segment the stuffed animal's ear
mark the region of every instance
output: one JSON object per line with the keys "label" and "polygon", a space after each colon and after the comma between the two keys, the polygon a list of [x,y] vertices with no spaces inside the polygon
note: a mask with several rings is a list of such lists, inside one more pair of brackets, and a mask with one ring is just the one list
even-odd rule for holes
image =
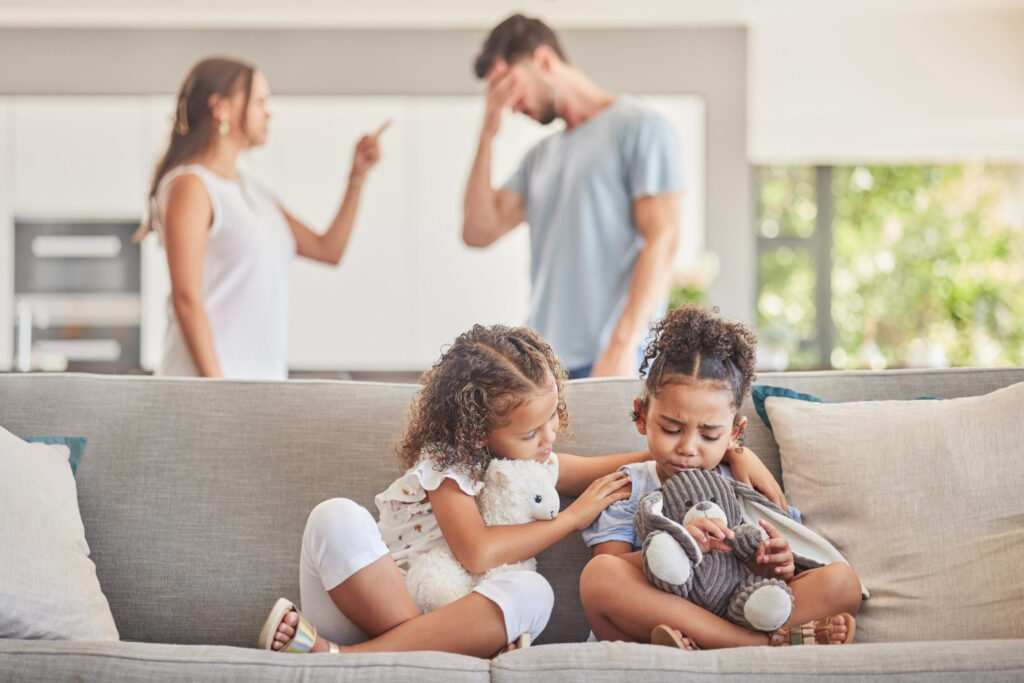
{"label": "stuffed animal's ear", "polygon": [[663,512],[663,493],[657,490],[644,495],[640,500],[638,509],[634,516],[634,527],[637,537],[644,540],[647,548],[646,539],[655,532],[664,532],[673,538],[693,564],[700,564],[703,558],[703,554],[695,541],[680,523],[667,517]]}
{"label": "stuffed animal's ear", "polygon": [[747,485],[734,480],[729,480],[737,497],[743,499],[758,503],[780,513],[785,516],[789,516],[788,510],[784,510],[768,499],[764,495]]}
{"label": "stuffed animal's ear", "polygon": [[494,482],[506,483],[510,481],[512,477],[511,475],[512,467],[516,461],[497,459],[493,459],[489,464],[487,469],[486,478]]}
{"label": "stuffed animal's ear", "polygon": [[[544,470],[547,475],[549,482],[554,486],[557,482],[557,467],[547,463],[537,463]],[[547,462],[551,462],[550,460]]]}
{"label": "stuffed animal's ear", "polygon": [[531,460],[517,460],[509,462],[513,465],[509,470],[511,472],[517,472],[518,476],[526,480],[536,482],[539,478],[553,485],[557,482],[557,468],[551,464],[547,464],[552,460],[549,460],[543,463]]}

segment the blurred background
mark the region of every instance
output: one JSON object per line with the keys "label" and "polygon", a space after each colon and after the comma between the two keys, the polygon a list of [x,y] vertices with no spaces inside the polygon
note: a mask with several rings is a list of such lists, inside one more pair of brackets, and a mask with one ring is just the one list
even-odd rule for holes
{"label": "blurred background", "polygon": [[[560,32],[570,60],[606,89],[644,97],[666,115],[679,131],[688,185],[672,301],[717,305],[725,315],[757,326],[763,370],[1024,365],[1024,41],[1024,2],[1005,0],[796,1],[546,0],[512,5],[494,0],[384,0],[331,3],[311,0],[0,0],[0,371],[67,370],[149,373],[160,356],[168,285],[163,252],[152,237],[137,246],[129,237],[143,218],[152,169],[170,134],[175,92],[190,65],[207,54],[230,54],[252,61],[266,73],[272,90],[269,144],[246,155],[245,169],[296,214],[322,230],[337,207],[355,140],[389,118],[395,123],[382,139],[383,158],[367,186],[351,245],[340,268],[293,263],[289,366],[293,376],[409,379],[430,365],[446,342],[474,322],[523,323],[528,294],[528,238],[524,227],[482,252],[461,245],[461,200],[484,107],[471,63],[489,28],[515,10],[539,16]],[[505,178],[532,143],[555,130],[509,115],[497,140],[494,177]]]}

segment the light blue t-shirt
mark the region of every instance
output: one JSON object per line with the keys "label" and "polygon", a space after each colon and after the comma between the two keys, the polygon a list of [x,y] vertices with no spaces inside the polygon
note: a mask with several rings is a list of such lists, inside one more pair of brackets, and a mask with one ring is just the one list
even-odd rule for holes
{"label": "light blue t-shirt", "polygon": [[[531,303],[528,323],[549,342],[569,370],[593,363],[606,345],[626,303],[633,270],[642,242],[633,218],[633,201],[642,197],[683,191],[683,182],[679,143],[672,125],[649,106],[632,97],[624,95],[576,128],[552,135],[532,147],[503,188],[521,195],[531,233]],[[652,323],[665,315],[668,294],[655,310]]]}
{"label": "light blue t-shirt", "polygon": [[[622,466],[618,469],[629,474],[631,485],[631,493],[628,499],[615,502],[605,509],[602,513],[583,533],[583,539],[588,547],[608,541],[622,541],[630,543],[634,550],[639,549],[633,522],[633,518],[638,508],[640,500],[646,493],[658,489],[662,486],[656,470],[656,463],[652,460]],[[730,468],[722,462],[714,471],[727,479],[734,479]],[[789,516],[797,522],[802,522],[801,513],[795,508],[789,505]]]}

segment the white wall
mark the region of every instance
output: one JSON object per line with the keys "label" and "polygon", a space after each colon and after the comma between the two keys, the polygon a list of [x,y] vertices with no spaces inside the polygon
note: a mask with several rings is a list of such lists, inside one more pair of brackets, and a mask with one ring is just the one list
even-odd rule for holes
{"label": "white wall", "polygon": [[760,11],[750,23],[748,56],[749,78],[749,156],[755,163],[825,163],[954,161],[968,159],[1024,161],[1024,9],[996,8],[929,10],[924,5],[909,12],[879,4],[862,11],[855,2],[826,9],[804,5],[787,12],[778,8]]}

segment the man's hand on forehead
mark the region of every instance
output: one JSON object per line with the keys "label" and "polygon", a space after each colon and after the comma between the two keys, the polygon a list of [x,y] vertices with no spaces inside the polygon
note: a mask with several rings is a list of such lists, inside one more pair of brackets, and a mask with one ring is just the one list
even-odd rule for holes
{"label": "man's hand on forehead", "polygon": [[499,62],[488,77],[488,86],[491,88],[498,88],[508,86],[519,85],[519,72],[517,67],[509,66],[503,62]]}
{"label": "man's hand on forehead", "polygon": [[492,83],[496,80],[507,74],[510,70],[508,63],[500,59],[495,61],[486,77],[487,83]]}

